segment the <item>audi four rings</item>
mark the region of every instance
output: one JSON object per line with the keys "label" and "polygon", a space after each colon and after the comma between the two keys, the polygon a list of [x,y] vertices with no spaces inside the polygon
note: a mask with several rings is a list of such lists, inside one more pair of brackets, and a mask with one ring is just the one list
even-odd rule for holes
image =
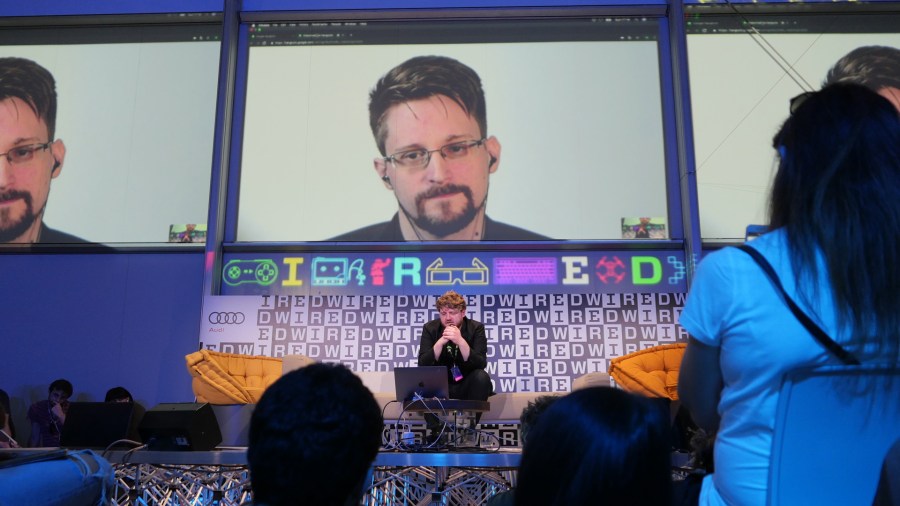
{"label": "audi four rings", "polygon": [[209,323],[214,324],[242,324],[245,319],[245,315],[241,312],[213,312],[209,314],[208,319]]}

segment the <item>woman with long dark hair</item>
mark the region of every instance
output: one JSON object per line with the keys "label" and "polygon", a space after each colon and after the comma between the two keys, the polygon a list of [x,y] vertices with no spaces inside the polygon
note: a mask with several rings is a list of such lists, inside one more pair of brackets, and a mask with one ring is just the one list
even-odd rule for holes
{"label": "woman with long dark hair", "polygon": [[[780,160],[770,199],[770,231],[749,244],[772,265],[790,298],[826,333],[861,362],[900,363],[900,141],[900,115],[886,99],[858,84],[833,84],[793,102],[791,114],[773,140]],[[691,337],[680,369],[679,396],[702,428],[717,431],[714,456],[715,472],[704,480],[699,504],[765,504],[773,428],[782,376],[791,369],[841,363],[802,326],[752,257],[735,248],[725,248],[706,257],[701,263],[680,321]]]}

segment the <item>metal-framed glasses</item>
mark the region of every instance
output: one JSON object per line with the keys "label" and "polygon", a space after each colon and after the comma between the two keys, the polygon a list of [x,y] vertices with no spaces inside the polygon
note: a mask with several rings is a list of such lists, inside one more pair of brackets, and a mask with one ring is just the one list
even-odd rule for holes
{"label": "metal-framed glasses", "polygon": [[26,163],[33,160],[35,152],[48,149],[53,141],[41,144],[34,144],[18,146],[4,153],[0,153],[0,156],[5,156],[10,164],[19,164]]}
{"label": "metal-framed glasses", "polygon": [[461,141],[445,145],[435,150],[417,149],[399,152],[383,158],[384,160],[406,169],[421,169],[426,167],[430,162],[433,153],[439,153],[446,160],[456,160],[464,158],[470,154],[472,149],[483,145],[486,139]]}
{"label": "metal-framed glasses", "polygon": [[440,311],[439,310],[439,314],[442,318],[445,317],[449,317],[447,316],[455,317],[461,314],[461,311],[456,309],[445,309]]}

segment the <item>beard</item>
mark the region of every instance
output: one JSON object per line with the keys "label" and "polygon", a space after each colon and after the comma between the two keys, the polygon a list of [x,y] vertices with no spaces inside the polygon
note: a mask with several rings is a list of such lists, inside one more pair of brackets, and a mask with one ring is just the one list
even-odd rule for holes
{"label": "beard", "polygon": [[[417,214],[412,220],[415,226],[437,237],[444,237],[461,230],[475,219],[479,212],[484,206],[484,201],[477,206],[475,205],[471,189],[465,186],[450,185],[433,188],[417,196],[415,201]],[[431,198],[454,193],[460,193],[464,196],[466,201],[465,208],[458,214],[445,218],[434,218],[427,215],[424,208],[425,200]]]}
{"label": "beard", "polygon": [[30,193],[16,190],[12,190],[0,193],[0,202],[21,198],[26,206],[23,214],[17,221],[11,216],[13,210],[6,207],[0,209],[0,243],[8,243],[16,239],[28,231],[28,229],[35,223],[37,217],[33,209],[32,197]]}

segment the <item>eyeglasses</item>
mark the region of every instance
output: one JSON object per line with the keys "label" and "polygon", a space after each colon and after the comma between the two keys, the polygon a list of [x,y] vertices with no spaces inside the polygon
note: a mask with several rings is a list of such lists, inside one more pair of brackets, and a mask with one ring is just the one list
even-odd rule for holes
{"label": "eyeglasses", "polygon": [[808,91],[800,94],[790,99],[789,106],[789,111],[792,116],[802,105],[806,100],[816,93],[815,91]]}
{"label": "eyeglasses", "polygon": [[449,316],[454,317],[458,316],[461,312],[461,311],[455,309],[452,309],[448,310],[443,310],[439,312],[440,316],[443,317],[447,317]]}
{"label": "eyeglasses", "polygon": [[10,164],[22,164],[31,161],[34,157],[35,152],[48,149],[53,141],[47,142],[48,143],[18,146],[4,153],[0,153],[0,156],[5,156]]}
{"label": "eyeglasses", "polygon": [[442,157],[447,160],[457,160],[468,156],[473,148],[483,145],[486,139],[462,141],[445,145],[438,149],[434,150],[418,149],[399,152],[383,159],[393,163],[397,166],[409,169],[421,169],[426,167],[430,162],[433,153],[440,153]]}

